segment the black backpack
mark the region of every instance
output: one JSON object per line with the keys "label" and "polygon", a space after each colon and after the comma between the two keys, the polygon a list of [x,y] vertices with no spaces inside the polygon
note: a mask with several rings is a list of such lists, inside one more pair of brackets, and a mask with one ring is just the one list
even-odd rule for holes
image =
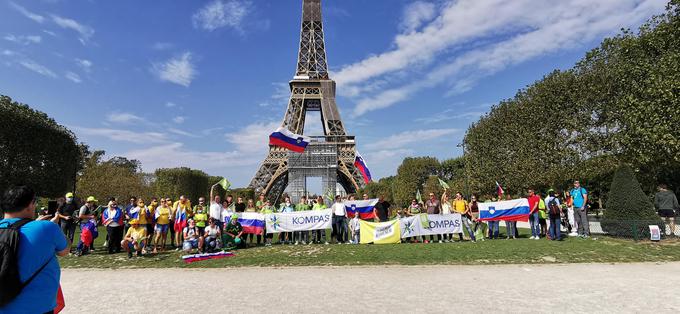
{"label": "black backpack", "polygon": [[554,197],[549,201],[548,206],[550,216],[555,217],[559,216],[560,214],[560,209],[559,205],[558,205],[555,197]]}
{"label": "black backpack", "polygon": [[19,295],[24,288],[45,268],[51,259],[49,260],[30,277],[26,282],[22,283],[19,276],[18,253],[20,234],[19,229],[26,224],[32,221],[31,219],[22,219],[10,225],[8,221],[0,223],[0,308],[6,305]]}

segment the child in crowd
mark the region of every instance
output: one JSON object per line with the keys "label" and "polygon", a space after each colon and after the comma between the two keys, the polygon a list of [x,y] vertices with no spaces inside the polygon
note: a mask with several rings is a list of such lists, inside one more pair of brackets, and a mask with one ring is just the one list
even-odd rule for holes
{"label": "child in crowd", "polygon": [[355,244],[359,244],[360,232],[360,222],[359,213],[355,214],[350,223],[350,227],[352,238],[352,243]]}

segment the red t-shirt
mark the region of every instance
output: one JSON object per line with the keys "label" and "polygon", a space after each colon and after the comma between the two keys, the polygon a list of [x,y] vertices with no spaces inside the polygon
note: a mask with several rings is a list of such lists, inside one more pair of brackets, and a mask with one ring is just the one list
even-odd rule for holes
{"label": "red t-shirt", "polygon": [[535,195],[528,197],[528,199],[530,211],[532,213],[534,212],[534,208],[536,205],[536,210],[538,210],[537,204],[540,202],[540,198],[538,195]]}

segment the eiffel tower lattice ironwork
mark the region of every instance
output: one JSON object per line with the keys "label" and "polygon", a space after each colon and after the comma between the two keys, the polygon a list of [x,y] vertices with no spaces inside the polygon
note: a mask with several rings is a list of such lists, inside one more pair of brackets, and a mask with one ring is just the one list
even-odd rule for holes
{"label": "eiffel tower lattice ironwork", "polygon": [[321,0],[303,0],[302,21],[298,59],[296,73],[290,84],[291,95],[282,126],[297,134],[304,134],[306,111],[319,111],[324,132],[323,136],[311,136],[312,140],[303,154],[291,152],[283,148],[270,145],[268,154],[252,180],[249,186],[258,193],[264,193],[269,200],[276,202],[288,186],[293,202],[306,193],[306,183],[308,177],[321,177],[324,193],[335,193],[338,182],[347,193],[354,193],[365,185],[362,175],[354,166],[356,152],[354,137],[347,135],[335,101],[336,83],[329,78],[324,39],[321,9]]}

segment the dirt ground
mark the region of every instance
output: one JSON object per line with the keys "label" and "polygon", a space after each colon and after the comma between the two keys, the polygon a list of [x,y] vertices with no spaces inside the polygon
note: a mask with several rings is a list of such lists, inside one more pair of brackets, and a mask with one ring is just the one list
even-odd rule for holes
{"label": "dirt ground", "polygon": [[97,270],[64,269],[61,280],[67,306],[64,313],[268,313],[414,313],[494,312],[513,313],[640,313],[680,313],[680,299],[676,284],[680,281],[680,263],[643,264],[570,264],[548,265],[387,267],[317,267],[283,268],[188,269]]}

